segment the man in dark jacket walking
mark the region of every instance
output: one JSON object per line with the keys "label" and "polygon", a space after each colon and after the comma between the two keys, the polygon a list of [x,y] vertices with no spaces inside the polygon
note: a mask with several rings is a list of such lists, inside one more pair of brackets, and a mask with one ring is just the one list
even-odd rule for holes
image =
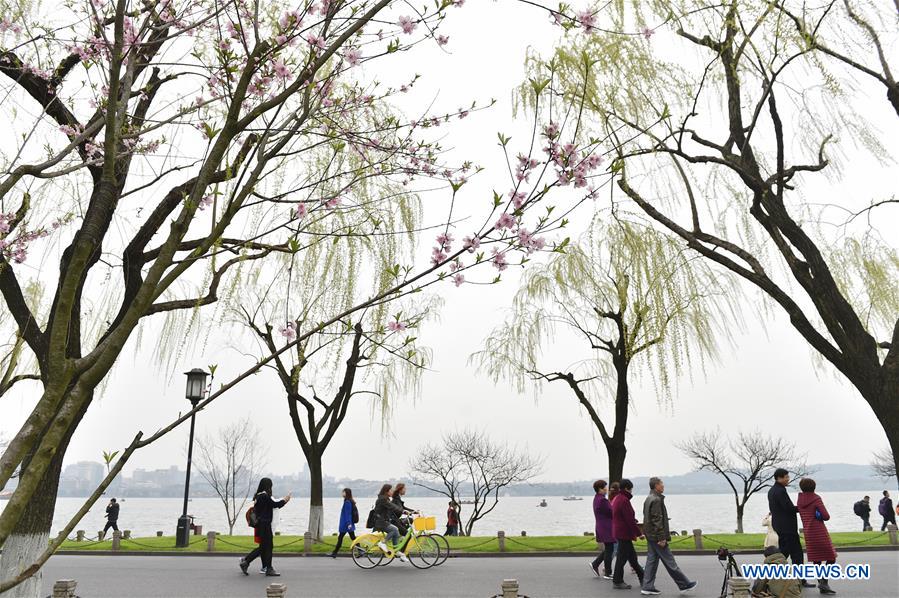
{"label": "man in dark jacket walking", "polygon": [[872,529],[869,521],[871,509],[870,504],[870,496],[864,496],[862,500],[856,502],[853,507],[855,514],[863,520],[863,531],[868,531]]}
{"label": "man in dark jacket walking", "polygon": [[687,593],[698,585],[698,581],[690,581],[679,568],[675,560],[668,544],[671,538],[668,513],[664,501],[664,483],[659,477],[653,477],[649,479],[650,493],[644,501],[643,510],[643,533],[647,541],[647,555],[644,576],[641,589],[641,595],[658,595],[662,593],[655,586],[655,578],[659,561],[661,561],[668,573],[676,583],[681,593]]}
{"label": "man in dark jacket walking", "polygon": [[106,508],[106,514],[107,522],[104,527],[103,532],[103,537],[105,537],[107,531],[111,528],[115,531],[118,531],[117,521],[119,516],[120,506],[116,499],[112,498]]}
{"label": "man in dark jacket walking", "polygon": [[[786,488],[790,481],[789,471],[779,467],[774,474],[774,483],[768,493],[769,510],[771,514],[773,528],[778,535],[778,545],[780,552],[789,557],[793,565],[802,565],[804,561],[803,551],[800,541],[797,522],[797,516],[798,510],[790,498]],[[804,579],[802,583],[803,587],[816,587]]]}
{"label": "man in dark jacket walking", "polygon": [[881,531],[886,530],[887,525],[890,524],[896,525],[896,521],[893,503],[887,490],[883,490],[883,497],[879,503],[879,514],[883,517],[883,521]]}
{"label": "man in dark jacket walking", "polygon": [[638,561],[633,542],[643,535],[636,520],[634,510],[631,504],[633,484],[629,479],[621,479],[619,486],[620,490],[612,502],[612,533],[618,543],[618,551],[613,574],[613,589],[631,589],[630,585],[623,582],[624,564],[628,562],[635,571],[642,587],[644,572]]}

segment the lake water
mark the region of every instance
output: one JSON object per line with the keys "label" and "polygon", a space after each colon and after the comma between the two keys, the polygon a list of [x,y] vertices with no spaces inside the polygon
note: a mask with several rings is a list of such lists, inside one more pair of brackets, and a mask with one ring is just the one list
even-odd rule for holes
{"label": "lake water", "polygon": [[[540,497],[515,497],[501,498],[497,508],[475,526],[474,535],[491,535],[500,529],[517,536],[523,529],[530,535],[577,535],[593,530],[592,496],[584,496],[582,501],[563,501],[561,497],[546,496],[547,507],[539,508]],[[729,533],[735,530],[735,508],[732,495],[697,495],[673,494],[665,496],[673,531],[701,529],[706,533]],[[182,498],[126,498],[121,506],[119,525],[121,529],[130,529],[135,536],[153,536],[158,529],[172,536],[182,507]],[[879,530],[881,519],[875,510],[880,491],[869,490],[861,492],[834,492],[821,494],[832,518],[827,527],[832,531],[861,531],[861,521],[852,511],[852,505],[866,493],[872,497],[872,526]],[[214,498],[194,498],[189,504],[189,512],[206,531],[228,532],[222,502]],[[306,529],[309,509],[308,498],[296,497],[281,512],[279,530],[286,535],[302,534]],[[439,497],[409,497],[406,502],[408,506],[436,516],[441,532],[445,524],[447,499]],[[747,503],[744,526],[746,532],[762,532],[761,520],[768,511],[766,497],[758,494]],[[56,532],[83,503],[83,498],[59,498],[53,525]],[[102,499],[76,528],[93,535],[103,527],[106,501]],[[325,533],[336,532],[341,502],[339,498],[325,498]],[[363,524],[374,498],[357,498]],[[249,534],[250,530],[241,516],[235,526],[235,535]],[[638,495],[632,501],[640,519],[644,495]],[[463,515],[471,509],[468,505],[463,505]],[[5,507],[6,501],[0,501],[0,508]],[[791,492],[794,502],[797,495]]]}

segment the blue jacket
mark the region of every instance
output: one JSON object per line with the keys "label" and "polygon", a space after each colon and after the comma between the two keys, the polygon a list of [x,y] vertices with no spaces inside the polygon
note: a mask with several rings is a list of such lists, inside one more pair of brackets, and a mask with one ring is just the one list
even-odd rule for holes
{"label": "blue jacket", "polygon": [[345,499],[341,511],[338,532],[341,533],[345,533],[351,531],[355,531],[355,525],[352,520],[352,509],[353,505],[352,501]]}

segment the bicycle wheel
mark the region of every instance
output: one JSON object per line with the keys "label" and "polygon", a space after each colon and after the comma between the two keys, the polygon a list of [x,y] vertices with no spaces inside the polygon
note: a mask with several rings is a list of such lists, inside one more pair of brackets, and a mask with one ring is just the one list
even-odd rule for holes
{"label": "bicycle wheel", "polygon": [[440,557],[434,566],[438,566],[446,562],[450,553],[450,547],[447,538],[441,534],[433,533],[427,535],[436,540],[440,548]]}
{"label": "bicycle wheel", "polygon": [[437,540],[427,535],[421,535],[411,539],[407,547],[406,555],[413,566],[420,569],[426,569],[436,565],[441,557],[441,550]]}
{"label": "bicycle wheel", "polygon": [[355,540],[351,547],[351,552],[354,563],[361,568],[366,569],[371,569],[377,567],[384,558],[384,554],[377,545],[378,539],[371,536],[363,536]]}

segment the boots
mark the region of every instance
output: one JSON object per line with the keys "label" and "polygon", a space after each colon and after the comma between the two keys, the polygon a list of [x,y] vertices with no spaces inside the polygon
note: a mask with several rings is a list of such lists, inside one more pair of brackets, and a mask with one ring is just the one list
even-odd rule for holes
{"label": "boots", "polygon": [[829,585],[829,581],[826,579],[818,579],[818,587],[821,594],[828,595],[835,595],[836,593]]}

